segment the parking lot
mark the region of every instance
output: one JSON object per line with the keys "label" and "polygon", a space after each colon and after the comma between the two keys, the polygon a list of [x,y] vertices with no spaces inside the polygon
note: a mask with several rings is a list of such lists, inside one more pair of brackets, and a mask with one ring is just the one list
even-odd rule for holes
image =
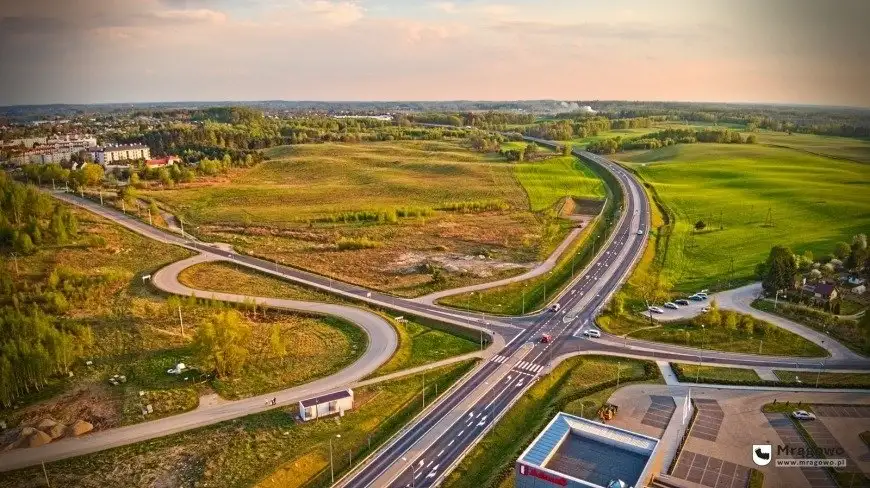
{"label": "parking lot", "polygon": [[[691,318],[702,313],[702,308],[710,306],[711,298],[700,301],[689,300],[689,305],[678,305],[679,309],[673,309],[665,308],[663,304],[654,304],[663,310],[663,313],[652,313],[653,319],[660,321],[673,321]],[[642,316],[649,318],[649,312],[643,312]]]}

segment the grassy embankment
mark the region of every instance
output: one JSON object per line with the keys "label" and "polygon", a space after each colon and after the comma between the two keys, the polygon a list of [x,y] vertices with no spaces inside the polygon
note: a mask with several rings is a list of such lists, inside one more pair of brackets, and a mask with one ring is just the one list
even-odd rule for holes
{"label": "grassy embankment", "polygon": [[752,369],[711,366],[685,363],[671,363],[672,368],[680,381],[701,382],[722,382],[726,383],[733,382],[751,382],[760,380],[758,374]]}
{"label": "grassy embankment", "polygon": [[[336,417],[298,424],[294,419],[297,414],[295,406],[271,410],[195,430],[83,456],[46,464],[47,474],[53,486],[101,487],[124,479],[123,485],[132,487],[159,486],[284,487],[329,486],[329,440],[333,439],[333,458],[337,478],[348,468],[348,453],[354,463],[370,452],[385,441],[422,409],[422,376],[413,376],[355,389],[355,407],[342,418]],[[435,397],[435,384],[441,395],[474,365],[473,360],[426,372],[427,402]],[[0,480],[0,487],[16,488],[37,485],[43,478],[42,468],[38,466],[5,474]]]}
{"label": "grassy embankment", "polygon": [[[516,165],[517,177],[527,190],[533,209],[550,208],[567,194],[601,198],[605,196],[607,200],[600,217],[593,219],[577,239],[565,249],[556,265],[549,273],[530,279],[478,292],[455,295],[443,298],[439,303],[459,308],[464,308],[497,314],[516,315],[543,307],[550,300],[593,258],[595,249],[599,250],[607,238],[618,217],[617,210],[621,202],[621,195],[613,195],[610,189],[619,187],[610,174],[571,157],[556,157],[541,163],[524,163]],[[608,181],[606,186],[601,180]]]}
{"label": "grassy embankment", "polygon": [[[238,293],[247,295],[335,303],[346,303],[336,296],[298,285],[229,263],[212,262],[195,265],[181,272],[179,279],[182,283],[193,288],[210,291]],[[399,346],[393,357],[374,372],[373,377],[429,363],[474,351],[479,347],[478,342],[469,337],[464,337],[411,320],[400,322],[395,321],[393,316],[383,311],[373,310],[381,315],[393,325],[399,337]]]}
{"label": "grassy embankment", "polygon": [[820,371],[813,371],[799,372],[784,370],[774,370],[779,381],[762,380],[753,369],[725,367],[703,365],[699,366],[695,363],[671,363],[671,367],[681,382],[695,382],[711,384],[725,384],[771,386],[796,387],[812,388],[817,384],[821,388],[842,388],[859,389],[870,388],[870,373],[827,373]]}
{"label": "grassy embankment", "polygon": [[[471,152],[458,141],[402,141],[359,144],[320,144],[275,147],[264,151],[270,160],[250,169],[232,169],[226,178],[203,184],[194,184],[146,193],[184,217],[189,229],[205,239],[231,243],[241,250],[364,286],[407,296],[515,275],[560,241],[567,229],[551,226],[529,207],[529,200],[509,163],[496,155]],[[488,256],[487,260],[473,259],[480,255]]]}
{"label": "grassy embankment", "polygon": [[[181,304],[185,327],[183,335],[178,320],[178,308],[169,307],[165,298],[140,279],[169,263],[190,256],[188,251],[145,238],[91,213],[76,209],[83,240],[63,246],[46,247],[18,259],[19,278],[31,286],[45,286],[56,274],[66,292],[68,307],[61,315],[62,320],[90,327],[94,339],[81,360],[73,364],[74,377],[54,378],[40,391],[27,396],[1,414],[11,425],[26,424],[49,416],[66,423],[79,418],[89,421],[99,429],[142,421],[141,407],[150,403],[155,411],[148,419],[174,414],[197,407],[200,394],[213,390],[229,398],[238,398],[303,383],[317,377],[334,373],[352,362],[365,349],[366,337],[357,327],[339,320],[289,313],[242,311],[242,323],[251,329],[250,356],[243,374],[229,381],[210,380],[195,369],[183,375],[170,375],[165,372],[181,361],[195,368],[197,361],[191,342],[199,324],[216,312],[216,305],[204,300],[183,300]],[[286,345],[286,355],[273,357],[268,346],[272,328],[277,328]],[[110,386],[107,379],[114,375],[125,375],[128,381],[118,386]],[[85,366],[85,360],[93,361],[91,366]]]}
{"label": "grassy embankment", "polygon": [[453,488],[468,487],[480,488],[513,486],[513,471],[514,462],[519,454],[557,412],[561,411],[594,419],[599,407],[608,399],[615,389],[618,369],[620,376],[620,385],[641,381],[652,382],[660,381],[658,369],[653,363],[635,360],[609,357],[576,357],[563,362],[551,373],[543,377],[520,398],[496,425],[467,455],[445,481],[444,486]]}
{"label": "grassy embankment", "polygon": [[767,300],[760,299],[752,301],[752,307],[791,320],[822,332],[826,333],[850,349],[860,354],[870,355],[870,334],[863,330],[856,320],[848,319],[842,319],[821,310],[813,309],[802,306],[780,302],[778,306]]}

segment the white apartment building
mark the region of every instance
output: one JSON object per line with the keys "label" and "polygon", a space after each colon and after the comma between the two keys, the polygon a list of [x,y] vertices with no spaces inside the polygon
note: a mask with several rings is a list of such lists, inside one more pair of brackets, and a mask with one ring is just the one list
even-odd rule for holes
{"label": "white apartment building", "polygon": [[150,159],[150,150],[146,145],[140,144],[131,144],[129,145],[112,145],[100,147],[92,147],[89,150],[95,162],[105,166],[114,162],[144,159]]}

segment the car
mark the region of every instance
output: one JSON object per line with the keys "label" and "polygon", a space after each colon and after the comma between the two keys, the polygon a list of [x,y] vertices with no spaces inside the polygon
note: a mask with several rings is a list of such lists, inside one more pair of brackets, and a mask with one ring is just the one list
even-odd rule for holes
{"label": "car", "polygon": [[686,306],[690,305],[690,302],[688,300],[684,299],[679,299],[674,302],[678,305],[682,306]]}
{"label": "car", "polygon": [[664,313],[664,310],[662,308],[655,306],[651,306],[647,309],[651,312],[660,314]]}
{"label": "car", "polygon": [[706,295],[702,295],[697,294],[690,296],[689,299],[696,301],[702,301],[707,299]]}
{"label": "car", "polygon": [[637,231],[637,235],[643,235],[644,233],[642,229],[640,229]]}
{"label": "car", "polygon": [[706,306],[701,309],[701,313],[706,313],[710,311],[710,307],[709,307]]}
{"label": "car", "polygon": [[707,299],[708,297],[707,293],[701,292],[699,292],[695,294],[703,299]]}
{"label": "car", "polygon": [[556,303],[557,304],[553,304],[550,308],[550,310],[554,312],[558,312],[559,311],[561,307],[560,304]]}
{"label": "car", "polygon": [[679,309],[679,306],[676,304],[672,302],[667,302],[663,304],[665,308],[674,309]]}
{"label": "car", "polygon": [[599,338],[602,336],[601,335],[600,331],[593,329],[588,329],[583,332],[584,337],[585,336],[591,338]]}
{"label": "car", "polygon": [[812,413],[808,412],[804,410],[797,410],[792,412],[791,416],[795,419],[800,420],[816,420],[816,416]]}
{"label": "car", "polygon": [[550,334],[543,334],[540,341],[542,343],[550,343],[552,340],[552,338]]}

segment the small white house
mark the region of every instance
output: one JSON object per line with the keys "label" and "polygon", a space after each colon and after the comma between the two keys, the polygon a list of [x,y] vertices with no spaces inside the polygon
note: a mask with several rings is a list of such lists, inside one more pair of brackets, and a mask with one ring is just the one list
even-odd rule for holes
{"label": "small white house", "polygon": [[300,418],[304,421],[311,420],[326,416],[337,414],[343,416],[344,412],[353,408],[354,394],[351,389],[348,389],[300,401],[298,405]]}

